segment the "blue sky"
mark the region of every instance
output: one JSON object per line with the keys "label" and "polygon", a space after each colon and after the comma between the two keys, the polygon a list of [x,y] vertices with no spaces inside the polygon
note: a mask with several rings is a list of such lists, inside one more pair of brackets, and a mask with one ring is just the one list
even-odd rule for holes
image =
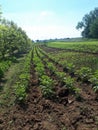
{"label": "blue sky", "polygon": [[88,13],[96,7],[98,6],[98,0],[0,0],[0,4],[2,8],[3,15],[6,19],[13,20],[18,26],[22,27],[22,29],[26,31],[27,35],[32,39],[34,40],[37,39],[44,39],[57,38],[76,37],[80,37],[80,31],[76,30],[76,28],[75,28],[78,22],[81,21],[83,16]]}

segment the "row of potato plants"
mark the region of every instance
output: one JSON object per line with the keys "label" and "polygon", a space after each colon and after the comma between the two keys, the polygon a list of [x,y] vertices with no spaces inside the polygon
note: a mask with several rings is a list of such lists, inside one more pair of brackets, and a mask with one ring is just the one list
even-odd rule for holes
{"label": "row of potato plants", "polygon": [[41,49],[39,49],[43,54],[47,56],[51,59],[56,63],[61,64],[59,65],[63,66],[64,71],[67,72],[72,76],[76,76],[77,78],[77,80],[79,80],[83,82],[87,82],[91,83],[95,92],[98,92],[98,70],[97,70],[94,72],[92,72],[92,69],[88,67],[81,67],[81,68],[77,70],[75,69],[75,65],[72,63],[68,63],[66,60],[60,61],[58,57],[54,56],[54,57],[50,55],[52,54],[47,54],[46,52]]}
{"label": "row of potato plants", "polygon": [[15,102],[18,103],[24,103],[25,99],[26,100],[28,88],[30,76],[30,66],[33,52],[32,51],[32,50],[26,55],[24,63],[23,68],[20,75],[19,76],[19,77],[16,83],[15,90],[16,99]]}
{"label": "row of potato plants", "polygon": [[42,52],[42,49],[41,51],[39,47],[38,55],[39,53],[39,56],[46,65],[51,74],[51,75],[55,75],[55,76],[60,83],[61,81],[62,86],[68,88],[70,91],[75,93],[77,97],[77,94],[78,96],[81,90],[79,88],[75,87],[75,82],[74,78],[73,78],[69,75],[66,74],[66,72],[60,71],[59,71],[55,65],[51,62],[49,60],[47,57],[46,58],[44,54],[46,54]]}
{"label": "row of potato plants", "polygon": [[42,95],[46,98],[52,99],[54,97],[55,93],[53,89],[54,85],[54,80],[53,80],[47,75],[45,71],[45,67],[43,63],[42,62],[42,61],[38,56],[36,51],[37,47],[34,48],[34,53],[33,62],[35,66],[36,75],[38,76],[39,83],[42,93]]}
{"label": "row of potato plants", "polygon": [[86,66],[79,68],[81,69],[76,70],[75,67],[76,66],[72,63],[68,63],[68,65],[66,61],[63,61],[58,63],[61,64],[64,68],[64,70],[68,72],[72,75],[73,75],[77,77],[77,80],[82,81],[84,83],[91,83],[93,88],[95,92],[98,92],[98,71],[97,69],[94,73],[91,68],[87,67],[84,67]]}

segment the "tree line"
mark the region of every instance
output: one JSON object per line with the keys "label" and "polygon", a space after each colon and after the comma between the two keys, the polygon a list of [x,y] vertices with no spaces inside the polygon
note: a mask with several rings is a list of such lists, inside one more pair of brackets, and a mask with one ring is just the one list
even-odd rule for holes
{"label": "tree line", "polygon": [[78,22],[77,26],[75,27],[78,29],[82,29],[82,36],[86,38],[98,38],[98,8],[93,9],[95,10],[89,12],[89,14],[87,14],[83,17],[81,22]]}
{"label": "tree line", "polygon": [[26,34],[24,30],[22,30],[22,28],[17,26],[17,24],[16,24],[12,21],[7,20],[1,16],[2,14],[0,10],[0,59],[2,59],[6,57],[6,56],[10,56],[14,54],[15,53],[23,52],[28,50],[29,49],[32,42],[28,37]]}

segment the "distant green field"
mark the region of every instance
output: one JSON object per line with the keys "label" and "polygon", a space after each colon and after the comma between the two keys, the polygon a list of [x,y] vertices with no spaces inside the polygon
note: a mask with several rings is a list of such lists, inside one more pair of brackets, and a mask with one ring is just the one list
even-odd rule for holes
{"label": "distant green field", "polygon": [[86,52],[98,53],[98,41],[97,40],[95,41],[88,41],[74,42],[51,42],[46,45],[50,47],[61,48],[69,50],[72,50]]}

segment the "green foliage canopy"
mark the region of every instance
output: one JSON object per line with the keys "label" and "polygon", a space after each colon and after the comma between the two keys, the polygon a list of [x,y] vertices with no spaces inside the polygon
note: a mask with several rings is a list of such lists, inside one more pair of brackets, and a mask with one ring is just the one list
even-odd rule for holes
{"label": "green foliage canopy", "polygon": [[4,58],[6,54],[7,55],[9,55],[10,56],[14,54],[16,52],[23,52],[27,50],[28,50],[28,49],[30,46],[31,41],[23,30],[19,27],[12,21],[7,21],[9,20],[2,19],[0,25],[0,58]]}
{"label": "green foliage canopy", "polygon": [[17,24],[16,24],[12,21],[6,20],[6,19],[1,17],[2,12],[1,11],[1,5],[0,8],[0,59],[6,58],[4,57],[6,56],[10,56],[14,54],[15,53],[24,52],[28,50],[31,46],[32,41],[29,39],[25,32],[25,31],[22,30],[22,28],[18,27]]}
{"label": "green foliage canopy", "polygon": [[77,26],[75,27],[78,29],[82,29],[82,36],[86,38],[98,38],[98,8],[96,8],[88,14],[86,14],[83,18],[81,22],[78,22]]}

